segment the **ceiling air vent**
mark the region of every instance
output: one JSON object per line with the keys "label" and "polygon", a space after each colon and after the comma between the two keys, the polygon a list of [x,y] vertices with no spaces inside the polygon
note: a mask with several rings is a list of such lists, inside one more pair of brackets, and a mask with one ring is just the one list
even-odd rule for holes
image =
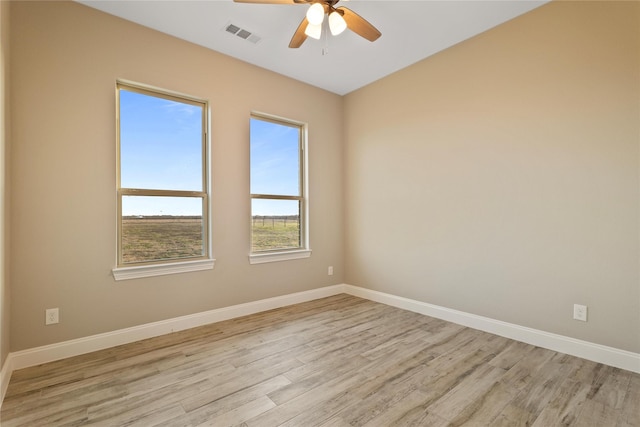
{"label": "ceiling air vent", "polygon": [[225,31],[250,42],[256,44],[262,39],[255,34],[234,24],[228,23],[224,28]]}
{"label": "ceiling air vent", "polygon": [[240,31],[240,27],[236,26],[232,24],[228,24],[225,29],[228,32],[234,34],[238,33]]}

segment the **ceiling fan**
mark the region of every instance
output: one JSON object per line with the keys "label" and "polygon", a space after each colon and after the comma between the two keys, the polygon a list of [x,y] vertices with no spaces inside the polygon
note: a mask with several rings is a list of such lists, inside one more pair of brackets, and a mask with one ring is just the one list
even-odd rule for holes
{"label": "ceiling fan", "polygon": [[[323,23],[328,22],[328,28],[333,35],[337,35],[343,32],[347,28],[364,38],[370,41],[375,41],[381,36],[381,32],[366,20],[351,10],[345,7],[334,7],[341,0],[234,0],[235,2],[242,3],[271,4],[311,4],[305,16],[295,32],[289,44],[289,48],[298,48],[303,44],[307,37],[311,37],[316,39],[320,39],[323,29]],[[324,20],[326,14],[329,19]],[[325,32],[327,26],[325,23]]]}

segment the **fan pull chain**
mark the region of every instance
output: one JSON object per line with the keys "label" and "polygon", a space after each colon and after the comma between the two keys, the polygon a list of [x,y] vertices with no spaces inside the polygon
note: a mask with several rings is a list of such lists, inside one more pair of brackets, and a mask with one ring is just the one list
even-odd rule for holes
{"label": "fan pull chain", "polygon": [[328,19],[324,19],[322,25],[323,26],[322,31],[322,55],[328,55],[329,51],[329,39],[328,34],[330,30],[328,23]]}

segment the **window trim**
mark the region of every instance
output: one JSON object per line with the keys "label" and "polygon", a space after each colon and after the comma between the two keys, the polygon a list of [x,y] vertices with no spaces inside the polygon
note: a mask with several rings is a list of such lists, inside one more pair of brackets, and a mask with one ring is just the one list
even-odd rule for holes
{"label": "window trim", "polygon": [[[211,193],[211,165],[209,160],[210,146],[210,110],[208,101],[200,98],[139,83],[118,79],[115,86],[116,98],[116,199],[117,234],[116,247],[116,266],[111,270],[115,280],[123,280],[137,278],[213,269],[216,261],[212,256],[212,240],[210,207]],[[145,95],[197,106],[202,108],[202,151],[201,155],[202,163],[202,191],[165,190],[155,189],[121,188],[120,140],[120,93],[121,89]],[[127,195],[148,196],[183,197],[202,198],[203,236],[203,255],[193,257],[151,261],[126,264],[122,262],[122,198]]]}
{"label": "window trim", "polygon": [[294,249],[290,250],[283,251],[262,252],[258,252],[250,254],[249,259],[250,264],[258,264],[282,261],[294,260],[298,259],[309,258],[312,252],[310,249]]}
{"label": "window trim", "polygon": [[300,202],[300,247],[288,248],[252,251],[252,225],[253,213],[250,206],[249,229],[250,233],[249,264],[255,264],[309,258],[312,252],[310,248],[309,237],[308,157],[308,125],[305,123],[262,112],[252,111],[249,119],[256,119],[281,125],[294,127],[299,129],[299,183],[300,195],[292,196],[269,194],[254,194],[250,192],[250,203],[255,199],[290,200],[294,200]]}
{"label": "window trim", "polygon": [[165,275],[214,269],[215,259],[209,259],[193,260],[151,265],[138,265],[130,267],[126,267],[114,268],[112,271],[114,278],[117,281],[132,279]]}

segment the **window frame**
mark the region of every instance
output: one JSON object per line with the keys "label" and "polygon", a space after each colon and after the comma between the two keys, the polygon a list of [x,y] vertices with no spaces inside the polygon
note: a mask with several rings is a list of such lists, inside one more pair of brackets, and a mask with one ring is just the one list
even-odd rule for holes
{"label": "window frame", "polygon": [[[112,271],[115,280],[121,280],[212,269],[216,260],[212,258],[210,202],[211,180],[209,155],[210,151],[210,136],[209,104],[207,100],[151,86],[119,79],[116,83],[116,195],[117,216],[116,266]],[[201,154],[202,168],[202,191],[129,188],[123,188],[121,184],[121,164],[120,93],[122,89],[127,91],[195,106],[202,108],[202,150]],[[202,199],[202,222],[203,254],[198,256],[128,263],[123,262],[122,240],[123,234],[123,219],[122,210],[124,196],[178,197]]]}
{"label": "window frame", "polygon": [[[250,120],[255,119],[298,129],[298,143],[299,169],[298,178],[299,194],[295,196],[276,194],[255,194],[250,192],[249,227],[250,237],[249,241],[250,245],[249,263],[256,264],[305,258],[310,257],[311,253],[309,242],[309,211],[308,188],[308,125],[305,123],[261,112],[251,111]],[[253,212],[251,207],[253,200],[286,200],[299,201],[299,227],[300,243],[298,247],[292,248],[285,248],[267,249],[259,251],[253,251]],[[249,156],[249,174],[251,174],[251,156]],[[251,141],[249,137],[249,153],[251,153]]]}

